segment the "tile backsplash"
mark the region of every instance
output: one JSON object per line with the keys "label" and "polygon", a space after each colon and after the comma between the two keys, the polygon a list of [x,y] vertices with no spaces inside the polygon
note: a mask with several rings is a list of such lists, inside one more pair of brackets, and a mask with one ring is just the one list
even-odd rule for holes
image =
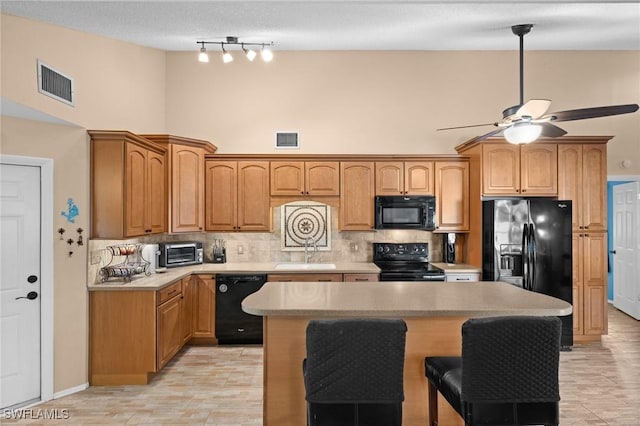
{"label": "tile backsplash", "polygon": [[[213,240],[222,239],[226,241],[226,258],[228,263],[245,262],[304,262],[304,251],[281,251],[281,208],[273,208],[274,230],[268,233],[238,232],[216,232],[167,234],[143,237],[127,240],[89,240],[89,256],[88,279],[92,282],[98,282],[98,272],[100,267],[106,265],[110,260],[105,248],[110,245],[139,242],[147,244],[165,242],[188,241],[198,241],[203,243],[205,262],[211,262],[213,255]],[[330,263],[337,262],[372,262],[373,242],[394,242],[398,243],[425,242],[429,244],[429,258],[433,261],[440,261],[442,257],[442,235],[424,231],[398,230],[381,230],[361,232],[351,231],[338,232],[338,209],[331,206],[331,251],[316,251],[310,262]]]}

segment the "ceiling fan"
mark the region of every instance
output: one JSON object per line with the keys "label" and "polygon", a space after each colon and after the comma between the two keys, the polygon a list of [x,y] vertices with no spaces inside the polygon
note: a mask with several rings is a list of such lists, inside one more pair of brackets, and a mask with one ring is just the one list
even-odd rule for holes
{"label": "ceiling fan", "polygon": [[516,144],[532,142],[541,136],[553,138],[565,135],[566,131],[553,124],[554,122],[571,121],[631,113],[636,112],[639,108],[637,104],[631,104],[595,107],[547,113],[552,101],[545,99],[532,99],[524,103],[523,98],[523,57],[524,35],[530,32],[534,24],[520,24],[511,27],[513,34],[519,37],[520,42],[519,49],[520,71],[520,104],[504,109],[502,119],[496,122],[472,125],[442,128],[436,130],[446,130],[494,125],[497,129],[473,139],[473,141],[481,141],[490,137],[498,135],[503,132],[506,140]]}

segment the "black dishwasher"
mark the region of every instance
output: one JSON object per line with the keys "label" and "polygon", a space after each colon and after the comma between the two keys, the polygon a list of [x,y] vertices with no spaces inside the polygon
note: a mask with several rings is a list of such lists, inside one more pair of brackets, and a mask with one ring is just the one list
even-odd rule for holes
{"label": "black dishwasher", "polygon": [[267,279],[265,274],[248,275],[240,274],[216,274],[216,311],[215,334],[220,344],[254,343],[262,343],[263,333],[263,322],[262,317],[245,313],[241,307],[241,302],[249,295],[259,290]]}

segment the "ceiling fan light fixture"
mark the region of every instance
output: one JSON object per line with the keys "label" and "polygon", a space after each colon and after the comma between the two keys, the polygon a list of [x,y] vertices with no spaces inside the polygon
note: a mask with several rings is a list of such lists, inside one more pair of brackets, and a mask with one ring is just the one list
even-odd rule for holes
{"label": "ceiling fan light fixture", "polygon": [[542,134],[542,126],[537,124],[533,124],[529,122],[525,122],[523,123],[516,123],[512,126],[505,129],[504,132],[504,136],[507,141],[513,144],[527,144],[536,140]]}

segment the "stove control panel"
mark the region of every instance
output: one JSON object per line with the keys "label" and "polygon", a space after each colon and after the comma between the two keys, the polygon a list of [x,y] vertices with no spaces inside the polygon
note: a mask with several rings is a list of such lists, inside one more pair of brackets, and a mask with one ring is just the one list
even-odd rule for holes
{"label": "stove control panel", "polygon": [[374,252],[373,255],[374,260],[417,260],[415,261],[424,260],[428,260],[428,243],[373,243]]}

